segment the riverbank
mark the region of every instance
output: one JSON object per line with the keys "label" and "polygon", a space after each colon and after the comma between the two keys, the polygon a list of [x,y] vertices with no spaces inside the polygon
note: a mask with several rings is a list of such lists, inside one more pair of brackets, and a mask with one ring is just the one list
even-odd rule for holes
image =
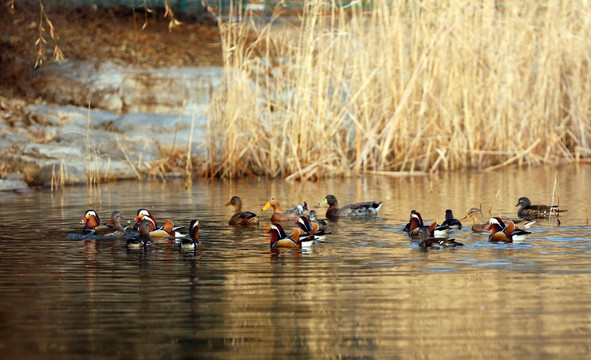
{"label": "riverbank", "polygon": [[[15,12],[1,11],[0,19],[2,25],[0,88],[0,191],[39,186],[82,184],[91,181],[106,181],[149,177],[188,176],[199,170],[186,162],[203,155],[205,111],[222,78],[221,45],[217,27],[212,18],[181,17],[183,24],[169,31],[169,23],[158,8],[145,15],[120,7],[105,9],[89,7],[81,8],[47,8],[47,14],[56,33],[57,44],[48,33],[48,22],[42,23],[46,31],[39,33],[39,5],[18,2]],[[51,54],[56,43],[66,58],[58,64],[53,61]],[[35,69],[39,49],[43,50],[43,64]],[[48,43],[39,48],[34,45],[41,34]]]}

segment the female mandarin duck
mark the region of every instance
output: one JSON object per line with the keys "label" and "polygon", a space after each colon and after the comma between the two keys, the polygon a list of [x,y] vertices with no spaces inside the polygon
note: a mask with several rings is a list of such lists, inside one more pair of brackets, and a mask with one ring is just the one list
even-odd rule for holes
{"label": "female mandarin duck", "polygon": [[523,240],[527,234],[530,234],[530,232],[522,230],[516,228],[514,223],[510,220],[505,224],[503,220],[499,217],[490,218],[488,230],[490,231],[489,242],[498,242],[511,243],[515,241]]}
{"label": "female mandarin duck", "polygon": [[303,246],[300,240],[300,237],[304,232],[298,228],[295,228],[293,233],[289,236],[287,236],[281,225],[277,223],[272,223],[271,229],[267,232],[271,234],[270,245],[271,249],[299,249]]}
{"label": "female mandarin duck", "polygon": [[[474,220],[471,229],[475,232],[488,232],[489,222],[482,223],[483,216],[482,211],[478,208],[471,208],[468,212],[466,216],[459,221],[463,221],[470,219]],[[532,226],[536,221],[530,221],[526,219],[512,219],[504,218],[503,221],[512,221],[517,229],[523,230]]]}
{"label": "female mandarin duck", "polygon": [[265,211],[271,207],[273,207],[274,211],[273,215],[271,217],[271,222],[286,221],[296,221],[303,212],[303,206],[299,205],[282,213],[279,202],[276,198],[272,198],[267,201],[261,211]]}
{"label": "female mandarin duck", "polygon": [[421,248],[434,247],[450,247],[463,246],[463,243],[456,242],[454,239],[447,238],[443,238],[431,237],[428,227],[418,227],[419,241],[419,245]]}
{"label": "female mandarin duck", "polygon": [[462,225],[460,221],[459,220],[454,218],[453,213],[451,209],[447,209],[446,212],[445,217],[445,221],[441,224],[443,225],[447,225],[451,229],[461,229]]}
{"label": "female mandarin duck", "polygon": [[189,238],[182,238],[179,245],[182,250],[189,251],[201,251],[202,245],[198,238],[199,222],[196,220],[192,220],[190,223],[189,234]]}
{"label": "female mandarin duck", "polygon": [[346,205],[339,207],[337,199],[334,195],[327,195],[323,201],[319,203],[319,205],[328,203],[329,207],[326,212],[326,217],[330,219],[334,219],[339,217],[350,216],[377,216],[377,214],[382,205],[382,202],[377,203],[375,202],[367,202],[355,203]]}
{"label": "female mandarin duck", "polygon": [[309,220],[313,223],[315,223],[319,225],[319,232],[320,230],[327,234],[328,229],[328,226],[325,220],[321,219],[318,218],[315,210],[309,210]]}
{"label": "female mandarin duck", "polygon": [[238,196],[233,196],[229,202],[224,205],[227,206],[233,206],[235,211],[234,215],[233,215],[229,221],[229,225],[259,225],[259,218],[255,213],[247,211],[243,212],[242,209],[242,199]]}
{"label": "female mandarin duck", "polygon": [[526,219],[540,219],[549,218],[551,215],[558,216],[560,212],[564,212],[568,210],[559,210],[557,205],[552,206],[544,205],[532,205],[530,200],[526,197],[520,197],[516,206],[520,206],[520,209],[518,211],[518,217]]}
{"label": "female mandarin duck", "polygon": [[119,210],[117,210],[112,213],[110,221],[103,225],[100,224],[100,220],[98,214],[93,210],[87,210],[83,218],[80,223],[85,225],[83,231],[84,235],[90,234],[108,236],[114,236],[112,235],[120,236],[125,234],[125,229],[120,223],[120,219],[124,219]]}
{"label": "female mandarin duck", "polygon": [[150,234],[149,228],[152,222],[147,219],[141,221],[138,230],[140,234],[136,237],[128,239],[125,246],[129,249],[136,249],[145,248],[153,244]]}
{"label": "female mandarin duck", "polygon": [[404,228],[404,230],[410,238],[415,239],[419,238],[420,235],[419,232],[421,228],[426,228],[429,232],[430,237],[440,237],[445,236],[449,228],[448,226],[438,225],[436,221],[432,222],[430,226],[425,226],[423,222],[422,217],[416,210],[412,210],[409,222]]}

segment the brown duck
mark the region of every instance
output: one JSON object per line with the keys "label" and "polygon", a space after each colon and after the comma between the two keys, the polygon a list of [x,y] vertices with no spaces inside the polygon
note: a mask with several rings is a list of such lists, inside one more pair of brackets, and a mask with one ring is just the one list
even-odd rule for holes
{"label": "brown duck", "polygon": [[326,213],[326,217],[334,219],[340,217],[344,217],[348,216],[353,217],[370,217],[377,216],[377,214],[382,205],[382,202],[377,203],[372,201],[368,202],[355,203],[346,205],[339,207],[338,201],[334,195],[327,195],[323,201],[319,203],[319,205],[326,204],[330,205]]}
{"label": "brown duck", "polygon": [[[460,220],[462,222],[470,219],[474,220],[471,229],[475,232],[488,232],[489,224],[488,222],[483,223],[482,220],[484,217],[481,210],[478,208],[471,208],[468,212],[466,216]],[[536,221],[530,221],[526,219],[512,219],[506,218],[502,221],[512,221],[517,229],[523,230],[528,228],[532,226]]]}
{"label": "brown duck", "polygon": [[276,198],[272,198],[267,201],[261,211],[265,211],[271,207],[275,210],[271,218],[271,222],[290,221],[295,221],[299,219],[299,216],[303,214],[303,207],[297,206],[291,209],[284,212],[281,209],[279,202]]}
{"label": "brown duck", "polygon": [[235,211],[233,215],[229,221],[229,225],[259,225],[259,218],[255,213],[247,211],[246,212],[242,211],[242,199],[238,196],[233,196],[229,202],[224,205],[227,206],[233,206]]}
{"label": "brown duck", "polygon": [[568,210],[559,210],[557,205],[552,206],[544,205],[532,205],[530,200],[526,197],[520,197],[515,207],[519,206],[518,215],[520,218],[531,219],[540,219],[549,218],[551,215],[558,216],[560,212],[564,212]]}

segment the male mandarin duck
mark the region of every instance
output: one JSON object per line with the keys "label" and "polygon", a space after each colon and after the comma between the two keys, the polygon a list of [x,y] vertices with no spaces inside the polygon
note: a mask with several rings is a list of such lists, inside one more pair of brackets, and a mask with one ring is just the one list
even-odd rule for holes
{"label": "male mandarin duck", "polygon": [[[177,231],[184,228],[184,226],[175,226],[171,220],[167,219],[164,221],[164,225],[157,229],[149,231],[151,237],[159,238],[182,237],[185,236]],[[151,221],[147,217],[146,220]]]}
{"label": "male mandarin duck", "polygon": [[326,212],[326,217],[330,219],[334,219],[339,217],[352,216],[377,216],[377,214],[382,205],[382,202],[377,203],[375,202],[367,202],[355,203],[346,205],[339,207],[337,199],[334,195],[327,195],[322,202],[319,203],[319,205],[326,204],[330,205]]}
{"label": "male mandarin duck", "polygon": [[299,228],[295,228],[293,233],[289,236],[287,236],[281,225],[277,223],[272,223],[271,229],[267,232],[271,234],[270,245],[271,249],[299,249],[302,247],[302,243],[300,241],[300,236],[303,235],[303,231]]}
{"label": "male mandarin duck", "polygon": [[152,231],[158,228],[156,220],[150,213],[147,209],[139,209],[137,212],[137,216],[135,217],[136,223],[134,226],[134,230],[139,230],[139,226],[141,222],[145,219],[149,220],[151,223],[149,227],[149,231]]}
{"label": "male mandarin duck", "polygon": [[224,205],[227,206],[233,206],[235,211],[234,214],[229,221],[229,225],[259,225],[259,218],[255,213],[247,211],[242,212],[242,199],[238,196],[233,196],[229,202]]}
{"label": "male mandarin duck", "polygon": [[409,223],[407,223],[404,229],[408,236],[414,239],[419,238],[419,232],[420,228],[427,228],[431,237],[440,237],[445,236],[449,228],[448,226],[438,225],[436,221],[432,222],[430,226],[425,226],[423,222],[422,217],[416,210],[412,210],[410,218]]}
{"label": "male mandarin duck", "polygon": [[97,235],[110,236],[115,235],[120,236],[125,234],[125,229],[120,223],[120,219],[124,219],[119,210],[113,212],[111,216],[111,220],[105,224],[100,225],[100,220],[98,214],[93,210],[87,210],[83,218],[80,222],[80,224],[84,224],[83,235],[92,234]]}
{"label": "male mandarin duck", "polygon": [[310,222],[308,216],[302,215],[295,224],[298,225],[300,232],[300,242],[302,246],[309,246],[316,240],[323,240],[325,236],[325,232],[321,230],[319,225],[315,223]]}
{"label": "male mandarin duck", "polygon": [[273,207],[274,211],[273,215],[271,217],[271,222],[286,221],[296,221],[303,212],[303,206],[299,205],[289,210],[282,212],[279,202],[276,198],[272,198],[267,201],[261,211],[265,211],[271,207]]}
{"label": "male mandarin duck", "polygon": [[179,245],[182,250],[191,251],[201,251],[202,245],[198,238],[199,222],[196,220],[192,220],[190,223],[189,234],[189,238],[182,238]]}
{"label": "male mandarin duck", "polygon": [[152,222],[147,219],[145,219],[140,222],[139,228],[138,226],[139,235],[136,237],[128,239],[125,246],[129,249],[136,249],[145,248],[153,244],[150,234],[149,228]]}
{"label": "male mandarin duck", "polygon": [[527,234],[530,234],[530,232],[522,230],[516,228],[514,223],[511,220],[507,221],[507,225],[500,217],[493,217],[489,219],[489,224],[488,230],[490,231],[489,242],[498,242],[511,243],[515,241],[523,240]]}
{"label": "male mandarin duck", "polygon": [[[474,232],[488,232],[489,222],[484,223],[482,222],[483,216],[482,211],[478,208],[471,208],[468,212],[466,216],[460,220],[462,222],[469,219],[473,219],[473,224],[471,228]],[[530,221],[526,219],[512,219],[504,218],[503,221],[512,221],[517,229],[523,230],[532,226],[536,221]]]}
{"label": "male mandarin duck", "polygon": [[459,220],[454,218],[453,213],[451,209],[447,209],[446,212],[445,217],[445,221],[441,224],[443,225],[447,225],[451,229],[461,229],[462,225],[460,221]]}
{"label": "male mandarin duck", "polygon": [[314,223],[318,224],[320,229],[318,229],[322,231],[326,234],[328,230],[328,226],[325,220],[321,219],[318,218],[315,210],[309,210],[309,220]]}
{"label": "male mandarin duck", "polygon": [[312,237],[325,235],[325,231],[322,229],[318,223],[312,222],[308,219],[310,218],[302,214],[296,223],[296,225],[298,225],[300,229],[304,231],[307,236],[311,236]]}
{"label": "male mandarin duck", "polygon": [[431,237],[428,227],[418,227],[419,241],[418,243],[421,248],[434,247],[432,246],[439,247],[450,247],[463,246],[463,243],[456,242],[454,239],[447,238],[443,238]]}
{"label": "male mandarin duck", "polygon": [[531,219],[542,219],[547,218],[552,215],[558,216],[560,212],[564,212],[568,210],[558,209],[557,205],[550,206],[546,205],[532,205],[530,200],[526,197],[520,197],[515,207],[519,206],[518,215],[520,218]]}

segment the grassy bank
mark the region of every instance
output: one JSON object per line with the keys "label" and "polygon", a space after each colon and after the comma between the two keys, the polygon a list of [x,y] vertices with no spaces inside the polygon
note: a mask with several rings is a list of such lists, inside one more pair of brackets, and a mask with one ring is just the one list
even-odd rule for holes
{"label": "grassy bank", "polygon": [[232,177],[251,173],[296,178],[307,178],[378,171],[385,172],[429,171],[463,169],[489,169],[510,164],[539,164],[589,155],[591,103],[591,37],[591,8],[582,1],[567,2],[550,0],[544,2],[500,1],[408,2],[377,1],[371,6],[338,7],[329,2],[317,1],[303,13],[298,26],[264,24],[258,25],[247,16],[220,24],[225,65],[228,70],[222,89],[212,102],[207,170],[208,175]]}

